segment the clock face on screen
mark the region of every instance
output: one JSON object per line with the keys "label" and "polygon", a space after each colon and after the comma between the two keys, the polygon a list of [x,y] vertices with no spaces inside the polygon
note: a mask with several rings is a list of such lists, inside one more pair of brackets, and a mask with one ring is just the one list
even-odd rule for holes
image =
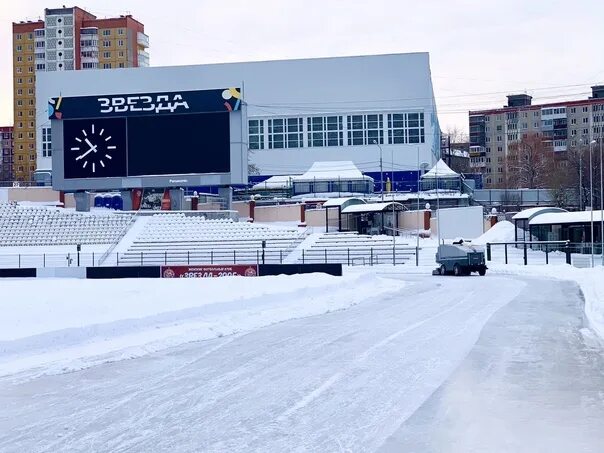
{"label": "clock face on screen", "polygon": [[64,145],[64,162],[65,178],[89,178],[126,176],[126,131],[125,118],[109,119],[65,120],[63,129]]}

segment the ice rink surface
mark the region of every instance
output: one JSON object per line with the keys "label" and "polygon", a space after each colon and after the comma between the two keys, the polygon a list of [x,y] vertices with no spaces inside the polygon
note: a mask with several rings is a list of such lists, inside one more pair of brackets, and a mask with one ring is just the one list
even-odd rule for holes
{"label": "ice rink surface", "polygon": [[0,452],[174,452],[369,452],[373,451],[422,452],[601,451],[604,438],[604,362],[601,348],[584,327],[581,295],[576,284],[559,281],[495,276],[459,278],[452,277],[404,276],[410,283],[397,296],[368,301],[345,310],[281,323],[247,333],[187,344],[137,359],[108,363],[73,373],[38,377],[25,381],[7,377],[0,379]]}

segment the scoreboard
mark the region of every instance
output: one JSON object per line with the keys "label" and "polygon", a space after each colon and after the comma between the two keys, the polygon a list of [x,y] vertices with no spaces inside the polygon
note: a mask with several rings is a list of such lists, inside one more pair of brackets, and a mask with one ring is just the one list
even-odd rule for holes
{"label": "scoreboard", "polygon": [[58,190],[75,190],[116,189],[139,187],[173,187],[211,185],[228,185],[245,183],[247,179],[247,148],[244,144],[244,121],[239,87],[211,90],[51,98],[49,102],[49,117],[51,121],[53,156],[53,187]]}

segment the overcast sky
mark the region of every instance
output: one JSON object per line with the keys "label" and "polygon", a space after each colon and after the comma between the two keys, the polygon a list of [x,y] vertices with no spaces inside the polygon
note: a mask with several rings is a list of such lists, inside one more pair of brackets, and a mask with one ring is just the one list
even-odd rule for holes
{"label": "overcast sky", "polygon": [[[604,82],[604,62],[602,47],[604,40],[604,1],[600,0],[341,0],[175,0],[170,2],[151,0],[88,0],[78,5],[101,18],[129,13],[145,24],[145,31],[150,37],[151,66],[275,59],[426,51],[430,53],[432,74],[442,131],[454,127],[468,130],[467,110],[502,106],[507,92],[526,92],[534,96],[534,102],[547,102],[573,98],[587,98],[592,84]],[[12,101],[11,22],[42,17],[44,7],[62,7],[50,0],[0,0],[0,124],[12,124]]]}

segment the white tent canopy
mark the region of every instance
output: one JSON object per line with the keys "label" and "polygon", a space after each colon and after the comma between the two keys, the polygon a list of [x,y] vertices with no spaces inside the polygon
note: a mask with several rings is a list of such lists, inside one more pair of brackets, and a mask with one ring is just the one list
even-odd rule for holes
{"label": "white tent canopy", "polygon": [[293,176],[273,176],[262,182],[255,184],[252,188],[253,190],[272,189],[287,189],[291,188],[291,183]]}
{"label": "white tent canopy", "polygon": [[306,171],[303,175],[293,177],[293,181],[303,181],[324,180],[337,181],[338,179],[343,180],[361,180],[374,181],[371,177],[363,175],[361,171],[356,167],[352,161],[327,161],[325,162],[314,162],[309,170]]}
{"label": "white tent canopy", "polygon": [[459,177],[460,175],[454,171],[441,159],[440,159],[433,168],[420,177],[423,179],[450,178],[455,177]]}

